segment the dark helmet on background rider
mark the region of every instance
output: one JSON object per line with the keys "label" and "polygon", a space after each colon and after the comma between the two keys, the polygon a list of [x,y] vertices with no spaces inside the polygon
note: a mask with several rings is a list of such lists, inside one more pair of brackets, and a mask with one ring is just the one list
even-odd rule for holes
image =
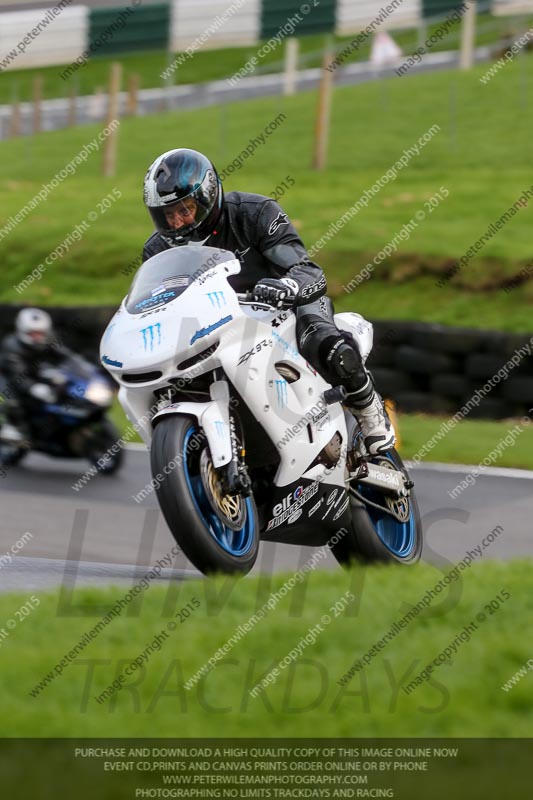
{"label": "dark helmet on background rider", "polygon": [[16,335],[20,342],[27,346],[37,349],[43,349],[49,346],[53,340],[53,327],[52,320],[49,314],[41,309],[31,308],[25,308],[20,311],[16,317],[15,326]]}
{"label": "dark helmet on background rider", "polygon": [[224,197],[221,181],[214,166],[207,157],[194,150],[182,148],[166,152],[157,158],[149,168],[144,181],[144,202],[150,213],[157,231],[170,245],[177,246],[192,242],[203,243],[214,231],[222,212]]}

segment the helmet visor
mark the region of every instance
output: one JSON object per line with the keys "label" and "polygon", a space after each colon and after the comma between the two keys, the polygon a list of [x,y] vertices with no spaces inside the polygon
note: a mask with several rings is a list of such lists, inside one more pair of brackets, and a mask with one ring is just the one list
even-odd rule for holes
{"label": "helmet visor", "polygon": [[190,239],[194,237],[194,232],[208,217],[212,211],[217,199],[217,181],[212,171],[209,169],[202,183],[188,194],[179,198],[174,193],[161,197],[161,205],[148,207],[156,228],[161,235],[173,238],[186,237]]}
{"label": "helmet visor", "polygon": [[46,344],[48,340],[48,335],[46,331],[40,330],[30,330],[26,332],[27,340],[33,344],[38,346]]}

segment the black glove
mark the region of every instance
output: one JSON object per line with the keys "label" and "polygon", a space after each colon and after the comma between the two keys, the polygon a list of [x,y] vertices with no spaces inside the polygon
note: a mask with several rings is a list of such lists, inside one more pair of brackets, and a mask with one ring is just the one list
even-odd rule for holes
{"label": "black glove", "polygon": [[291,302],[295,301],[299,291],[299,286],[295,280],[288,278],[276,279],[266,278],[260,280],[255,286],[252,292],[253,297],[259,301],[267,303],[280,309],[287,301]]}

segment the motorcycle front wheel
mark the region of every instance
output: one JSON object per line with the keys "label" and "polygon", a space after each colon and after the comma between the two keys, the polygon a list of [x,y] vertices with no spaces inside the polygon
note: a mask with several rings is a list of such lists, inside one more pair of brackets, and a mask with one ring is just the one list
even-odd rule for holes
{"label": "motorcycle front wheel", "polygon": [[247,574],[257,559],[259,543],[259,526],[254,498],[224,494],[212,463],[206,438],[194,418],[175,415],[162,418],[156,425],[151,446],[151,468],[159,504],[171,533],[189,560],[203,573]]}
{"label": "motorcycle front wheel", "polygon": [[10,467],[15,466],[28,454],[28,448],[14,444],[2,442],[0,445],[0,467]]}

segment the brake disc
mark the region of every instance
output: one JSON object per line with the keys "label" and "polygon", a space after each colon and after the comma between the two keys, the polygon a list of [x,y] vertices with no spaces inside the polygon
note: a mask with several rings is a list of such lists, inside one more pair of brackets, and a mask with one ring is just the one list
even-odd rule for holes
{"label": "brake disc", "polygon": [[240,495],[230,495],[223,492],[221,482],[214,468],[210,457],[207,448],[203,448],[200,458],[200,476],[207,499],[213,511],[224,525],[235,531],[242,529],[245,523],[246,515],[246,508],[244,498]]}

